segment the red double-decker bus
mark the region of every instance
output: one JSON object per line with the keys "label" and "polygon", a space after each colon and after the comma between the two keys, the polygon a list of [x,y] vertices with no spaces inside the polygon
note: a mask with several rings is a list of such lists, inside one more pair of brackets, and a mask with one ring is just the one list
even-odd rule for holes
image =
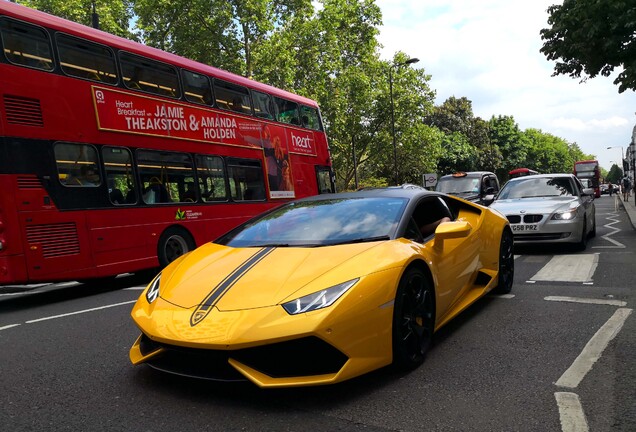
{"label": "red double-decker bus", "polygon": [[0,77],[0,283],[4,284],[99,278],[160,267],[261,212],[290,199],[334,191],[330,154],[317,102],[214,68],[9,2],[0,2]]}
{"label": "red double-decker bus", "polygon": [[600,168],[599,164],[597,160],[584,160],[580,161],[575,161],[574,166],[573,174],[578,178],[582,180],[589,180],[589,187],[594,188],[595,197],[597,198],[601,197],[600,182]]}

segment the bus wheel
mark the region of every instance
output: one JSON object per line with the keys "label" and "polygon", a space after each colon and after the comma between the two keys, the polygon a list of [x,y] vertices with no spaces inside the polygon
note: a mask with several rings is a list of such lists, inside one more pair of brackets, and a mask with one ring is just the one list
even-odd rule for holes
{"label": "bus wheel", "polygon": [[195,249],[196,245],[191,235],[187,231],[182,228],[176,227],[171,227],[164,232],[161,236],[158,243],[158,249],[157,254],[161,268],[166,266],[177,258],[194,249]]}

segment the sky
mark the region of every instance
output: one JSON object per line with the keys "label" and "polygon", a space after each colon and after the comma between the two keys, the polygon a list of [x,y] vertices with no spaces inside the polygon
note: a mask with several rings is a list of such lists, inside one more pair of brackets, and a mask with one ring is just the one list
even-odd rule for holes
{"label": "sky", "polygon": [[380,29],[381,58],[389,61],[398,50],[421,60],[409,67],[422,68],[431,76],[430,86],[436,93],[436,104],[440,104],[450,97],[465,97],[472,101],[473,114],[488,121],[492,116],[506,115],[513,117],[521,130],[532,128],[560,137],[571,143],[577,143],[584,153],[596,155],[602,168],[609,170],[614,161],[620,165],[621,151],[626,152],[636,123],[636,93],[630,90],[619,93],[613,77],[596,77],[581,84],[579,79],[566,76],[552,76],[554,65],[539,51],[543,44],[539,30],[548,27],[548,7],[563,1],[553,0],[375,0],[382,11],[383,25]]}

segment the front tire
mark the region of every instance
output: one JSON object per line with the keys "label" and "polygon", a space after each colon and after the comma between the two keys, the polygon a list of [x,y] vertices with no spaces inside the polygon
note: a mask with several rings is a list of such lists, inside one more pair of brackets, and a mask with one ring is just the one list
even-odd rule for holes
{"label": "front tire", "polygon": [[162,268],[166,266],[179,257],[195,249],[196,245],[192,237],[185,229],[178,227],[171,227],[164,232],[161,236],[158,243],[158,249],[157,254],[160,266]]}
{"label": "front tire", "polygon": [[424,361],[425,355],[432,343],[435,321],[435,304],[434,291],[427,277],[421,269],[413,267],[405,272],[400,281],[396,294],[394,308],[392,333],[393,337],[393,365],[400,370],[410,370],[418,366]]}
{"label": "front tire", "polygon": [[508,230],[504,230],[500,242],[499,260],[498,283],[495,292],[498,294],[507,294],[511,292],[514,278],[514,242],[512,233]]}

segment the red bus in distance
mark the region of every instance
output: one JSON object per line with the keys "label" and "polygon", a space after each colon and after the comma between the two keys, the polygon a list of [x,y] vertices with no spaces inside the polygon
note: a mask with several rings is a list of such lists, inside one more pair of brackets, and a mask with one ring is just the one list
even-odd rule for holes
{"label": "red bus in distance", "polygon": [[0,2],[0,93],[0,233],[0,285],[103,278],[160,267],[256,215],[290,199],[335,191],[330,154],[318,104],[313,100],[10,2]]}
{"label": "red bus in distance", "polygon": [[519,168],[509,171],[509,178],[513,178],[530,175],[538,174],[538,171],[526,168]]}
{"label": "red bus in distance", "polygon": [[574,164],[574,168],[573,172],[575,176],[581,180],[589,180],[589,187],[593,188],[596,199],[597,198],[601,197],[600,182],[600,168],[599,164],[597,160],[583,160],[581,161],[576,161]]}

